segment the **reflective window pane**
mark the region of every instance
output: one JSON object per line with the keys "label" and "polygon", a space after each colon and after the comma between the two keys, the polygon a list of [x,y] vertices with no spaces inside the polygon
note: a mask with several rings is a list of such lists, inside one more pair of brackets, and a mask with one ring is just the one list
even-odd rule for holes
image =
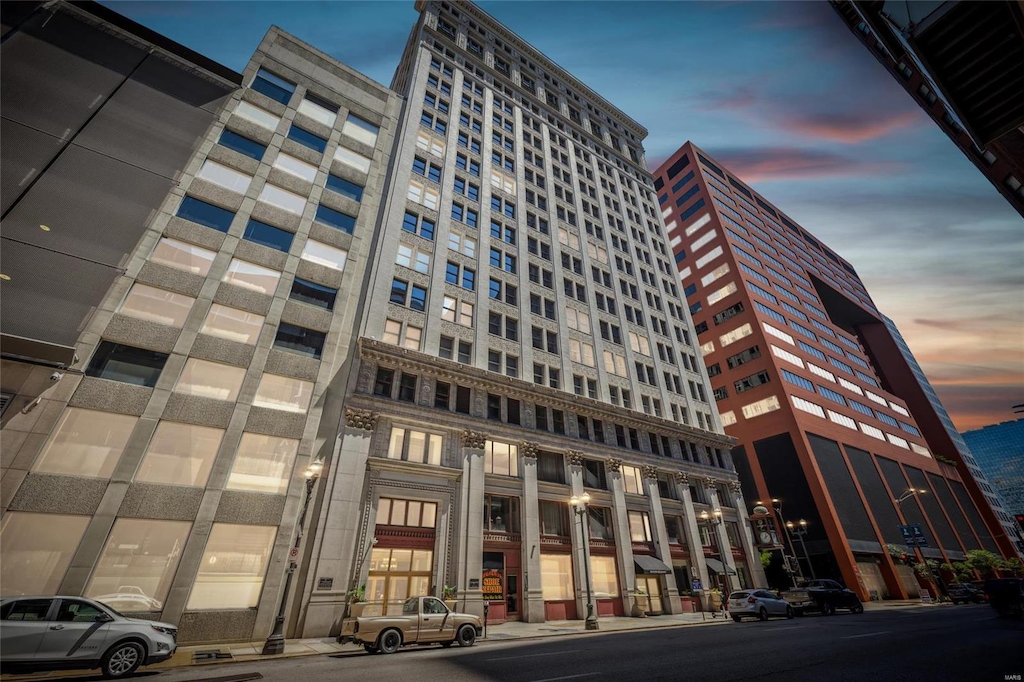
{"label": "reflective window pane", "polygon": [[261,331],[265,318],[261,315],[217,304],[213,304],[201,329],[201,333],[250,345],[255,344]]}
{"label": "reflective window pane", "polygon": [[189,357],[173,391],[183,394],[229,401],[237,400],[237,396],[245,374],[245,369]]}
{"label": "reflective window pane", "polygon": [[215,523],[210,534],[186,608],[190,610],[223,609],[241,609],[255,607],[258,602],[277,527],[269,526],[251,526]]}
{"label": "reflective window pane", "polygon": [[62,474],[76,476],[107,478],[111,475],[138,420],[135,416],[116,414],[71,407],[64,412],[50,440],[34,463],[33,470],[41,473]]}
{"label": "reflective window pane", "polygon": [[277,287],[281,272],[236,259],[232,259],[223,281],[264,294],[273,294]]}
{"label": "reflective window pane", "polygon": [[182,327],[195,300],[194,298],[139,283],[134,283],[119,312],[127,316],[154,322],[175,327]]}
{"label": "reflective window pane", "polygon": [[94,377],[148,387],[154,387],[167,360],[168,354],[104,340],[100,342],[85,371],[87,376]]}
{"label": "reflective window pane", "polygon": [[143,459],[135,480],[142,482],[189,486],[205,486],[224,433],[222,429],[165,421],[160,421]]}
{"label": "reflective window pane", "polygon": [[306,243],[301,254],[301,258],[333,269],[344,270],[345,264],[347,257],[347,251],[310,239]]}
{"label": "reflective window pane", "polygon": [[158,244],[150,258],[152,262],[203,276],[207,275],[216,253],[209,250],[170,238],[162,238]]}
{"label": "reflective window pane", "polygon": [[349,114],[342,129],[342,133],[372,147],[375,145],[380,128],[356,116]]}
{"label": "reflective window pane", "polygon": [[264,373],[262,377],[254,401],[254,406],[296,412],[305,412],[308,408],[312,397],[313,383],[299,379]]}
{"label": "reflective window pane", "polygon": [[243,433],[226,487],[230,489],[276,494],[285,494],[298,448],[299,440],[251,433]]}
{"label": "reflective window pane", "polygon": [[0,554],[3,558],[3,595],[50,595],[57,594],[62,580],[91,517],[21,512],[7,512],[0,522]]}

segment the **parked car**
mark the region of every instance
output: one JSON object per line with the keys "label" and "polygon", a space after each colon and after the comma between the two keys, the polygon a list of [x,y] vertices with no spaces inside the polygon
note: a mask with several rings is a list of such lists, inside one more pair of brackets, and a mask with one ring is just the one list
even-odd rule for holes
{"label": "parked car", "polygon": [[973,603],[978,604],[986,602],[988,598],[985,592],[974,584],[968,583],[957,583],[948,585],[947,593],[953,604],[964,603]]}
{"label": "parked car", "polygon": [[1000,617],[1014,617],[1021,618],[1024,614],[1024,578],[1003,578],[986,580],[985,589],[989,598],[990,605],[995,608]]}
{"label": "parked car", "polygon": [[855,593],[832,580],[826,579],[816,579],[801,583],[795,588],[783,592],[781,596],[793,607],[796,616],[800,616],[809,612],[818,611],[824,615],[833,615],[837,609],[848,609],[853,613],[858,614],[863,612],[863,605]]}
{"label": "parked car", "polygon": [[795,614],[793,607],[778,595],[767,590],[757,589],[737,591],[730,594],[727,604],[727,608],[734,622],[740,622],[743,617],[755,617],[762,621],[768,620],[770,616],[783,616],[787,618],[793,618]]}
{"label": "parked car", "polygon": [[403,604],[401,615],[362,617],[346,620],[343,625],[340,641],[351,641],[362,644],[368,653],[393,653],[405,645],[438,643],[447,648],[457,642],[460,646],[471,647],[483,630],[483,624],[478,616],[453,612],[440,600],[431,596],[422,596],[408,598]]}
{"label": "parked car", "polygon": [[176,626],[166,623],[130,618],[97,601],[80,597],[52,596],[0,597],[0,648],[3,652],[0,667],[4,673],[15,673],[79,669],[100,669],[104,677],[119,678],[130,676],[141,665],[153,664],[170,658],[176,650]]}

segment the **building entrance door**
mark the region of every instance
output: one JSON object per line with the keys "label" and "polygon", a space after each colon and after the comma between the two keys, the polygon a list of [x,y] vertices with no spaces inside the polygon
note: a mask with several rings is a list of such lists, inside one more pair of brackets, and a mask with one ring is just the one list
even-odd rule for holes
{"label": "building entrance door", "polygon": [[519,609],[518,579],[518,575],[514,574],[509,574],[506,579],[506,599],[507,615],[509,619],[518,619]]}
{"label": "building entrance door", "polygon": [[646,612],[650,615],[659,615],[663,613],[663,607],[661,597],[661,578],[657,576],[638,575],[636,579],[637,588],[643,590],[647,595],[648,606]]}

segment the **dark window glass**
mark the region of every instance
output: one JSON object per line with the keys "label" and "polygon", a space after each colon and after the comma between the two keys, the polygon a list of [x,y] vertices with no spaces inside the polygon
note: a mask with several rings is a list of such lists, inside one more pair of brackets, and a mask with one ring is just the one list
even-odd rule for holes
{"label": "dark window glass", "polygon": [[453,359],[454,349],[454,339],[450,337],[441,336],[439,344],[439,357],[446,359]]}
{"label": "dark window glass", "polygon": [[256,220],[250,219],[245,230],[243,237],[246,240],[259,244],[287,253],[290,249],[294,235],[292,233]]}
{"label": "dark window glass", "polygon": [[333,288],[318,284],[302,279],[296,278],[293,282],[290,298],[332,311],[335,303],[338,290]]}
{"label": "dark window glass", "polygon": [[488,394],[487,399],[487,419],[500,420],[501,418],[501,396],[492,394]]}
{"label": "dark window glass", "polygon": [[450,409],[450,394],[451,388],[449,383],[438,381],[435,385],[434,407],[447,410]]}
{"label": "dark window glass", "polygon": [[168,354],[133,347],[105,340],[101,341],[86,370],[86,375],[116,381],[149,387],[154,387],[168,358]]}
{"label": "dark window glass", "polygon": [[521,405],[519,400],[508,398],[507,401],[507,422],[511,424],[520,425],[521,423]]}
{"label": "dark window glass", "polygon": [[405,306],[406,302],[406,297],[408,289],[408,283],[394,278],[392,285],[390,297],[390,302]]}
{"label": "dark window glass", "polygon": [[295,85],[284,79],[263,69],[259,69],[257,74],[251,85],[252,89],[263,94],[280,103],[287,105],[295,88]]}
{"label": "dark window glass", "polygon": [[456,398],[456,411],[465,414],[470,414],[471,392],[471,388],[457,385]]}
{"label": "dark window glass", "polygon": [[266,146],[229,130],[225,129],[222,133],[219,139],[219,144],[256,160],[261,160],[266,150]]}
{"label": "dark window glass", "polygon": [[293,124],[290,128],[287,137],[297,142],[302,145],[321,153],[325,151],[327,144],[327,140]]}
{"label": "dark window glass", "polygon": [[9,602],[3,606],[2,613],[0,613],[0,619],[7,621],[30,621],[35,622],[44,621],[52,603],[52,599],[45,598],[43,599],[25,599]]}
{"label": "dark window glass", "polygon": [[213,205],[186,195],[178,209],[177,216],[222,232],[227,232],[235,216],[234,212]]}
{"label": "dark window glass", "polygon": [[409,402],[415,402],[416,389],[418,376],[415,375],[403,373],[400,378],[398,397],[399,400]]}
{"label": "dark window glass", "polygon": [[378,368],[375,380],[374,389],[374,395],[386,397],[390,397],[391,395],[394,378],[394,371],[386,368]]}
{"label": "dark window glass", "polygon": [[560,484],[565,484],[565,476],[564,459],[561,454],[546,452],[540,452],[538,455],[538,479],[543,481]]}
{"label": "dark window glass", "polygon": [[308,329],[287,323],[280,323],[274,342],[275,347],[320,359],[327,333]]}
{"label": "dark window glass", "polygon": [[459,341],[458,346],[458,362],[465,364],[469,364],[471,362],[472,344],[464,341]]}
{"label": "dark window glass", "polygon": [[425,311],[426,289],[416,285],[413,285],[411,289],[411,294],[409,303],[409,307],[414,310],[421,311]]}
{"label": "dark window glass", "polygon": [[604,465],[601,461],[586,459],[584,462],[582,470],[584,487],[604,490],[607,489],[607,483]]}
{"label": "dark window glass", "polygon": [[362,199],[364,187],[332,174],[328,174],[325,187],[359,203]]}
{"label": "dark window glass", "polygon": [[315,220],[350,234],[353,232],[356,220],[356,218],[346,214],[327,207],[323,205],[319,205],[316,212]]}

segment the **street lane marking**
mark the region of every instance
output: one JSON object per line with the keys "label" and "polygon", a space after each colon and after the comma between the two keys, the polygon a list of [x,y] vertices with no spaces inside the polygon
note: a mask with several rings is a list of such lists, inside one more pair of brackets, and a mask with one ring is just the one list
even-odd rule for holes
{"label": "street lane marking", "polygon": [[[485,660],[490,661],[497,661],[518,659],[525,658],[547,656],[558,655],[568,653],[577,652],[583,650],[561,650],[556,652],[532,654],[515,656],[492,658]],[[566,678],[551,678],[554,679],[568,679]]]}
{"label": "street lane marking", "polygon": [[886,634],[890,634],[892,631],[881,631],[877,632],[855,635],[842,637],[839,639],[848,639],[868,637]]}
{"label": "street lane marking", "polygon": [[583,677],[596,676],[602,674],[597,672],[591,672],[593,673],[588,673],[565,676],[549,678],[544,678],[540,680],[535,680],[532,682],[555,682],[559,680],[563,680],[574,679]]}

